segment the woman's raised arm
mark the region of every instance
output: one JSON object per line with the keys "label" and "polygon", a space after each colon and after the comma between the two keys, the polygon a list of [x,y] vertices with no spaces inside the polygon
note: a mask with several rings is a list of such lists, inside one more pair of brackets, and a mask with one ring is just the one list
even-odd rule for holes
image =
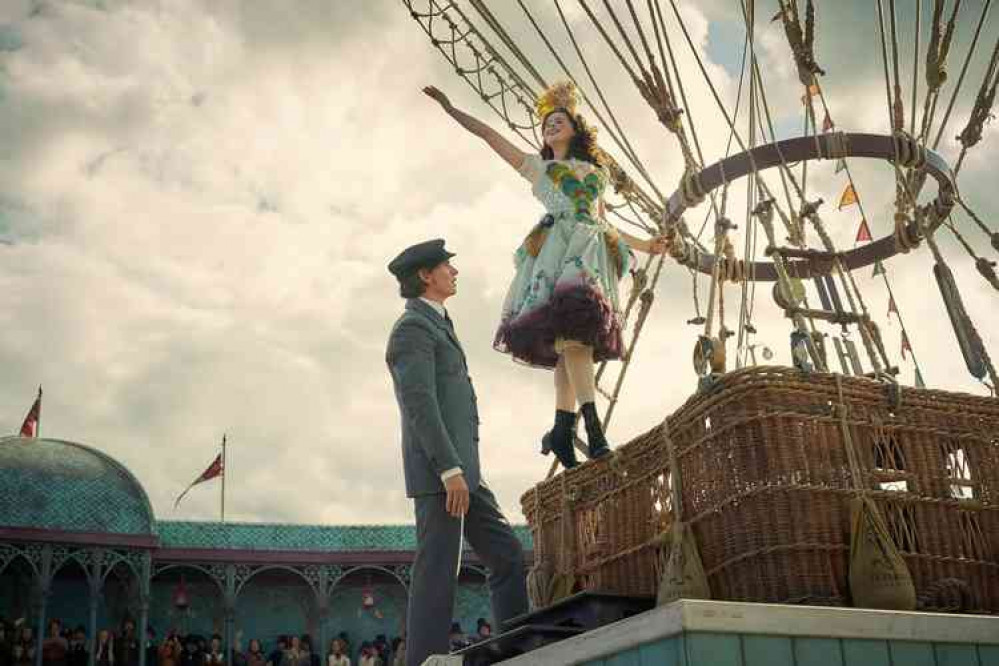
{"label": "woman's raised arm", "polygon": [[515,169],[520,170],[526,154],[489,126],[475,118],[455,108],[444,93],[432,86],[428,86],[423,89],[424,93],[439,103],[446,113],[456,120],[460,125],[473,134],[481,138],[502,158]]}

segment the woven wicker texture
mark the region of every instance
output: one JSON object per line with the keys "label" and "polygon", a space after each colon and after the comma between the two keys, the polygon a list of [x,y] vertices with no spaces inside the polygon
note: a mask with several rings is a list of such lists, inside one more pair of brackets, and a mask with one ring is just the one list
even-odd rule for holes
{"label": "woven wicker texture", "polygon": [[[760,367],[731,372],[707,393],[692,398],[667,419],[681,474],[682,519],[692,526],[714,599],[851,606],[847,569],[850,538],[849,499],[858,493],[852,477],[839,414],[842,409],[836,376]],[[847,425],[859,462],[861,482],[879,509],[914,579],[920,609],[999,614],[999,400],[941,391],[895,387],[862,378],[841,378]],[[672,481],[663,429],[659,426],[619,448],[612,460],[586,464],[539,485],[522,496],[523,509],[534,536],[536,558],[554,557],[573,545],[574,576],[587,589],[656,595],[672,520],[670,485]],[[562,532],[563,494],[571,500],[573,522],[567,536]]]}

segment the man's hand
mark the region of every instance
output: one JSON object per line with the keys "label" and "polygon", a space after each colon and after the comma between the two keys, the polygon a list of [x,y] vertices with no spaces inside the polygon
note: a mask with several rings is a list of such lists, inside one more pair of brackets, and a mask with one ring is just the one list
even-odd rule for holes
{"label": "man's hand", "polygon": [[447,479],[444,484],[447,493],[446,500],[446,509],[449,515],[457,518],[466,514],[468,510],[470,501],[469,489],[465,480],[463,474],[457,474]]}

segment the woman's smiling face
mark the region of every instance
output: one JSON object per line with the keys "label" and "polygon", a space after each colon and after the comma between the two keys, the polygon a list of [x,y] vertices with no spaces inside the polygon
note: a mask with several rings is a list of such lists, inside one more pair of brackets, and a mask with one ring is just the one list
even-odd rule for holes
{"label": "woman's smiling face", "polygon": [[555,145],[566,145],[571,140],[575,133],[572,123],[567,113],[563,111],[554,111],[545,118],[543,126],[543,135],[545,143],[551,147]]}

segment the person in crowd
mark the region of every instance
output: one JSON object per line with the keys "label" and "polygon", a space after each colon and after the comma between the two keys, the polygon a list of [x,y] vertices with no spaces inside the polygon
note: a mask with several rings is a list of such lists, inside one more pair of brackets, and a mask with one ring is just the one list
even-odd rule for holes
{"label": "person in crowd", "polygon": [[318,652],[312,650],[312,641],[309,634],[303,634],[300,640],[300,643],[302,647],[302,655],[300,658],[300,666],[321,666],[321,661]]}
{"label": "person in crowd", "polygon": [[225,654],[223,650],[221,635],[215,634],[211,638],[208,651],[205,653],[203,661],[204,666],[225,666],[226,662]]}
{"label": "person in crowd", "polygon": [[350,658],[347,656],[345,644],[341,638],[334,638],[331,642],[327,658],[327,662],[326,666],[351,666]]}
{"label": "person in crowd", "polygon": [[383,666],[378,657],[377,652],[372,643],[368,641],[364,641],[361,645],[359,656],[358,666]]}
{"label": "person in crowd", "polygon": [[11,666],[10,663],[12,651],[12,642],[11,637],[12,633],[3,617],[0,617],[0,666]]}
{"label": "person in crowd", "polygon": [[101,629],[98,633],[96,643],[94,650],[95,654],[94,659],[96,666],[112,666],[116,663],[115,658],[115,641],[110,631],[106,629]]}
{"label": "person in crowd", "polygon": [[120,634],[115,641],[115,663],[119,666],[138,666],[139,660],[139,651],[141,647],[139,638],[136,634],[136,629],[134,621],[128,617],[123,623]]}
{"label": "person in crowd", "polygon": [[156,631],[150,624],[146,630],[146,638],[144,648],[146,653],[145,662],[146,666],[153,666],[157,664],[158,656],[158,646],[156,638]]}
{"label": "person in crowd", "polygon": [[247,651],[243,655],[242,661],[244,666],[266,666],[267,659],[263,652],[262,645],[258,639],[254,638],[249,641]]}
{"label": "person in crowd", "polygon": [[157,649],[157,661],[151,663],[155,663],[159,666],[179,666],[181,655],[183,650],[179,638],[175,632],[171,632]]}
{"label": "person in crowd", "polygon": [[450,650],[454,651],[462,649],[469,645],[468,639],[461,627],[459,622],[453,622],[450,629],[449,636]]}
{"label": "person in crowd", "polygon": [[86,633],[85,629],[82,625],[78,625],[72,632],[69,642],[69,647],[67,655],[67,662],[68,666],[88,666],[89,662],[89,653],[86,638]]}
{"label": "person in crowd", "polygon": [[492,628],[490,623],[484,618],[481,617],[477,619],[477,628],[474,640],[477,642],[488,640],[492,635]]}
{"label": "person in crowd", "polygon": [[35,661],[36,644],[32,627],[26,624],[21,624],[12,651],[12,661],[15,666],[26,666],[33,665]]}
{"label": "person in crowd", "polygon": [[282,666],[283,655],[288,648],[288,641],[286,636],[280,635],[278,637],[276,645],[274,649],[268,656],[266,666]]}
{"label": "person in crowd", "polygon": [[66,660],[69,647],[68,642],[62,635],[62,627],[61,622],[54,618],[49,621],[47,635],[43,641],[42,646],[42,662],[44,666],[66,666]]}
{"label": "person in crowd", "polygon": [[300,666],[301,662],[300,661],[302,653],[300,639],[297,635],[292,635],[288,641],[288,645],[282,656],[281,666]]}
{"label": "person in crowd", "polygon": [[184,650],[180,657],[180,666],[202,666],[203,659],[202,654],[198,648],[198,637],[190,634],[185,637],[184,644]]}
{"label": "person in crowd", "polygon": [[392,666],[405,666],[406,662],[405,637],[395,637],[392,642]]}

